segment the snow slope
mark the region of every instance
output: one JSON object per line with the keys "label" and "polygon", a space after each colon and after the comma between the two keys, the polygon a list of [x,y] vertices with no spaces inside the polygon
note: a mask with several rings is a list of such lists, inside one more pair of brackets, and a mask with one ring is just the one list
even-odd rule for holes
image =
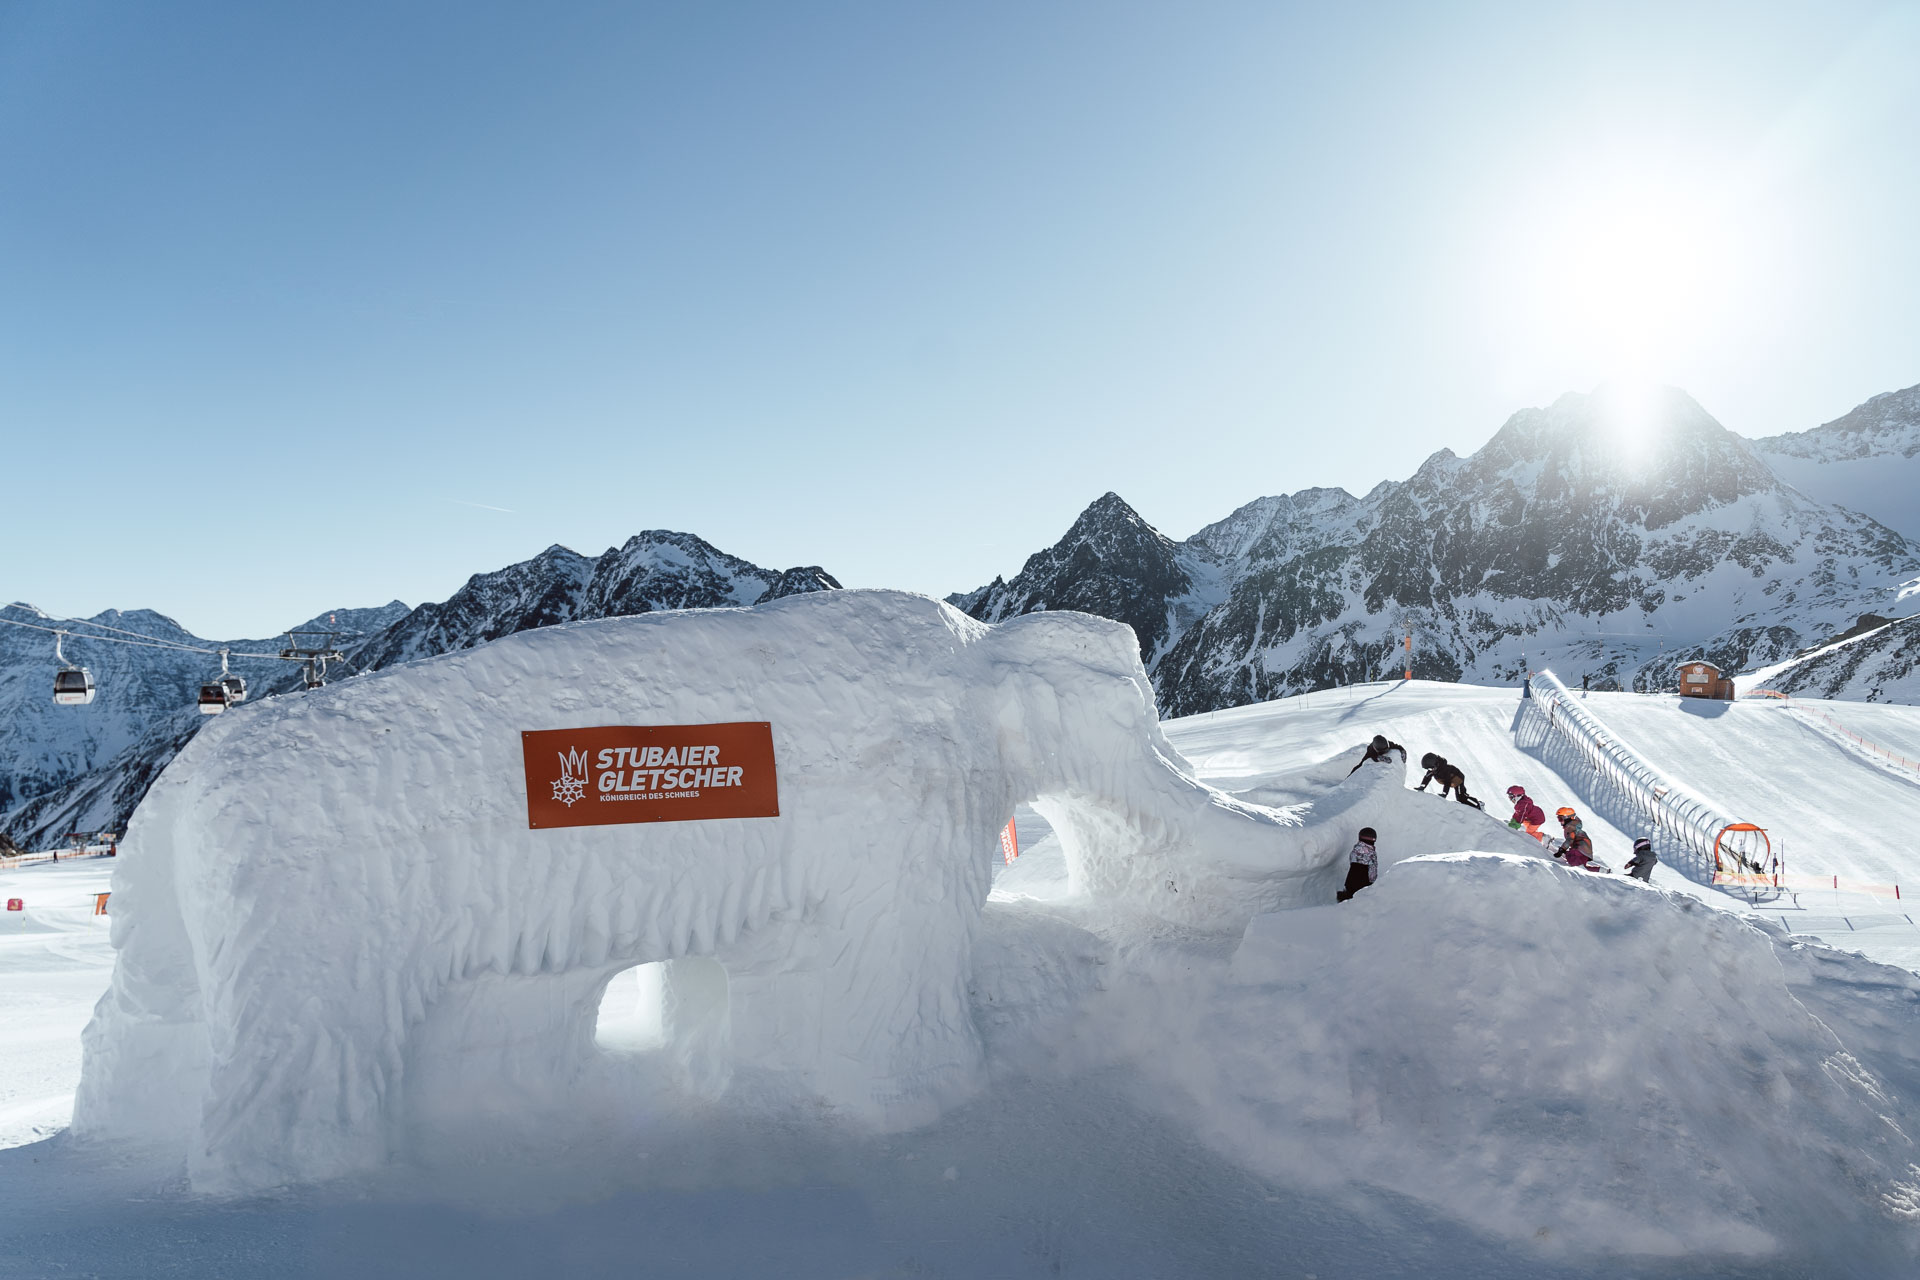
{"label": "snow slope", "polygon": [[[1760,826],[1784,847],[1790,874],[1892,885],[1920,894],[1920,854],[1896,833],[1920,828],[1920,779],[1881,766],[1840,737],[1772,700],[1711,703],[1665,695],[1594,692],[1586,707],[1675,782]],[[1507,786],[1518,782],[1550,813],[1562,803],[1579,809],[1603,861],[1622,867],[1641,824],[1612,795],[1596,787],[1574,757],[1554,749],[1516,690],[1415,681],[1356,686],[1170,722],[1169,736],[1208,781],[1233,791],[1259,786],[1272,772],[1271,742],[1286,741],[1287,757],[1320,755],[1379,732],[1419,753],[1435,749],[1466,771],[1471,789],[1496,810]],[[1920,933],[1903,901],[1808,892],[1767,905],[1768,917],[1888,962],[1920,969]],[[1851,727],[1891,747],[1920,746],[1920,709],[1850,703],[1832,708]],[[1747,909],[1745,898],[1712,888],[1710,868],[1691,858],[1672,857],[1656,868],[1654,883],[1732,908]]]}
{"label": "snow slope", "polygon": [[[1167,914],[1164,895],[1095,893],[1075,862],[1116,849],[1093,824],[1073,828],[1074,855],[1031,807],[1018,810],[1025,855],[995,875],[973,930],[965,998],[984,1064],[980,1091],[909,1130],[878,1134],[830,1108],[773,1108],[748,1062],[717,1097],[691,1090],[662,1050],[603,1051],[557,1095],[568,1105],[424,1135],[410,1131],[395,1163],[327,1185],[222,1205],[183,1194],[179,1153],[46,1140],[0,1154],[0,1272],[229,1275],[574,1274],[1135,1276],[1268,1274],[1494,1276],[1912,1274],[1920,1241],[1920,976],[1788,935],[1789,901],[1744,915],[1686,865],[1660,867],[1651,888],[1526,857],[1523,840],[1471,808],[1411,792],[1398,764],[1347,772],[1371,732],[1453,758],[1482,796],[1524,780],[1544,804],[1573,800],[1617,863],[1626,838],[1551,749],[1530,749],[1517,691],[1417,683],[1343,689],[1166,724],[1166,762],[1258,805],[1274,806],[1336,855],[1363,821],[1381,828],[1384,876],[1350,905]],[[1762,801],[1805,858],[1870,869],[1821,809],[1851,786],[1861,820],[1904,825],[1916,802],[1858,760],[1779,733],[1766,708],[1736,705],[1709,719],[1668,699],[1594,695],[1589,705],[1670,772],[1731,808]],[[540,633],[355,684],[421,699],[420,675],[513,663],[515,653],[610,633],[596,624]],[[888,806],[867,804],[846,817],[852,853],[910,830]],[[332,694],[289,728],[317,745],[365,708]],[[433,1100],[466,1106],[498,1060],[441,1073]],[[777,619],[834,606],[793,601],[746,615]],[[137,932],[152,921],[133,900],[115,928]],[[211,735],[180,757],[182,770],[221,747]],[[451,931],[483,904],[472,899],[443,915]],[[1903,851],[1885,847],[1878,866],[1904,874]],[[357,929],[355,910],[327,909],[342,933]]]}
{"label": "snow slope", "polygon": [[93,915],[94,895],[107,890],[113,860],[83,857],[54,864],[28,864],[13,870],[0,869],[0,900],[20,899],[25,910],[0,914],[0,1056],[0,1149],[36,1141],[67,1127],[80,1065],[80,1032],[112,969],[108,919]]}

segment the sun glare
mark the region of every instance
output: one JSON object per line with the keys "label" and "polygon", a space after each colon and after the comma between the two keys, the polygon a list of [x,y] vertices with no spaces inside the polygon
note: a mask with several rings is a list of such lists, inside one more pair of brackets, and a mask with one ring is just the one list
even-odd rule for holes
{"label": "sun glare", "polygon": [[1640,378],[1623,377],[1610,380],[1599,391],[1601,415],[1612,441],[1624,459],[1631,464],[1644,463],[1652,454],[1658,439],[1662,418],[1662,390],[1658,385]]}
{"label": "sun glare", "polygon": [[1581,167],[1543,178],[1532,199],[1524,201],[1514,237],[1496,250],[1512,268],[1510,300],[1535,326],[1531,341],[1574,354],[1609,379],[1666,382],[1684,374],[1688,353],[1728,327],[1730,302],[1737,291],[1735,219],[1683,168],[1666,175],[1618,164],[1611,167]]}
{"label": "sun glare", "polygon": [[1620,192],[1612,200],[1584,205],[1571,216],[1563,234],[1566,269],[1563,285],[1568,305],[1588,317],[1593,325],[1625,345],[1642,345],[1680,318],[1699,311],[1705,280],[1706,235],[1694,215],[1667,196],[1646,192]]}

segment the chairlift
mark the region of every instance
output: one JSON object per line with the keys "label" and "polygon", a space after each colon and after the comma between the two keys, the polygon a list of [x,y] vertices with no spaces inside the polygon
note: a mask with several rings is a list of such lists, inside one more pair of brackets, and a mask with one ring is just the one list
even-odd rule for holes
{"label": "chairlift", "polygon": [[96,688],[94,679],[89,669],[83,666],[70,665],[65,660],[62,648],[65,633],[56,631],[56,661],[61,664],[54,681],[53,700],[57,705],[74,706],[90,704],[95,699]]}
{"label": "chairlift", "polygon": [[[282,659],[302,662],[302,678],[306,689],[324,688],[328,662],[345,660],[344,655],[331,646],[338,632],[292,631],[286,633],[289,644],[279,654]],[[317,636],[322,642],[316,646],[306,641]]]}

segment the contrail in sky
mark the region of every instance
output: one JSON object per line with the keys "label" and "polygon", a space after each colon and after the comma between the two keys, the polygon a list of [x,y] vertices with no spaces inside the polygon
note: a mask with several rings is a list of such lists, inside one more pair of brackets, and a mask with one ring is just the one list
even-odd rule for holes
{"label": "contrail in sky", "polygon": [[447,499],[458,504],[476,508],[508,514],[516,514],[514,510],[482,503],[459,499]]}

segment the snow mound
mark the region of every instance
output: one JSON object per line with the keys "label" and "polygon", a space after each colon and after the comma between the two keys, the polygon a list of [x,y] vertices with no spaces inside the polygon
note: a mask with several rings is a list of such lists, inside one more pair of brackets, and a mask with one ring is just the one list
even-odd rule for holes
{"label": "snow mound", "polygon": [[[599,1000],[612,976],[640,964],[664,963],[665,1049],[683,1096],[714,1098],[745,1072],[757,1099],[784,1099],[886,1127],[923,1120],[979,1084],[982,1048],[967,996],[971,954],[1000,827],[1027,801],[1060,833],[1074,891],[1173,921],[1236,929],[1253,914],[1332,899],[1352,833],[1341,802],[1372,794],[1405,809],[1397,765],[1332,788],[1323,822],[1241,801],[1202,784],[1163,736],[1132,632],[1087,615],[1043,613],[988,627],[928,598],[881,591],[802,595],[749,609],[621,618],[542,629],[222,716],[171,763],[133,819],[114,880],[115,975],[87,1030],[74,1126],[79,1135],[159,1137],[183,1145],[195,1188],[228,1193],[372,1168],[408,1145],[408,1128],[565,1108],[618,1067],[592,1040]],[[779,817],[529,830],[521,732],[613,724],[684,725],[770,721],[779,791]]]}
{"label": "snow mound", "polygon": [[[1183,1042],[1184,1052],[1139,1055],[1179,1088],[1200,1131],[1259,1171],[1309,1181],[1358,1181],[1398,1190],[1487,1230],[1556,1248],[1647,1254],[1768,1253],[1784,1242],[1880,1238],[1920,1220],[1914,1101],[1896,1095],[1920,1054],[1887,1055],[1885,1043],[1913,1033],[1911,999],[1899,1007],[1904,1034],[1879,1031],[1861,1057],[1887,1062],[1893,1083],[1869,1069],[1810,1007],[1822,992],[1781,959],[1800,950],[1740,917],[1624,879],[1572,870],[1546,860],[1460,853],[1406,860],[1348,905],[1258,916],[1247,928],[1226,984],[1205,998],[1169,989],[1151,1022],[1156,1043]],[[1895,974],[1847,956],[1832,963]],[[1114,1021],[1140,1026],[1138,1007]]]}

